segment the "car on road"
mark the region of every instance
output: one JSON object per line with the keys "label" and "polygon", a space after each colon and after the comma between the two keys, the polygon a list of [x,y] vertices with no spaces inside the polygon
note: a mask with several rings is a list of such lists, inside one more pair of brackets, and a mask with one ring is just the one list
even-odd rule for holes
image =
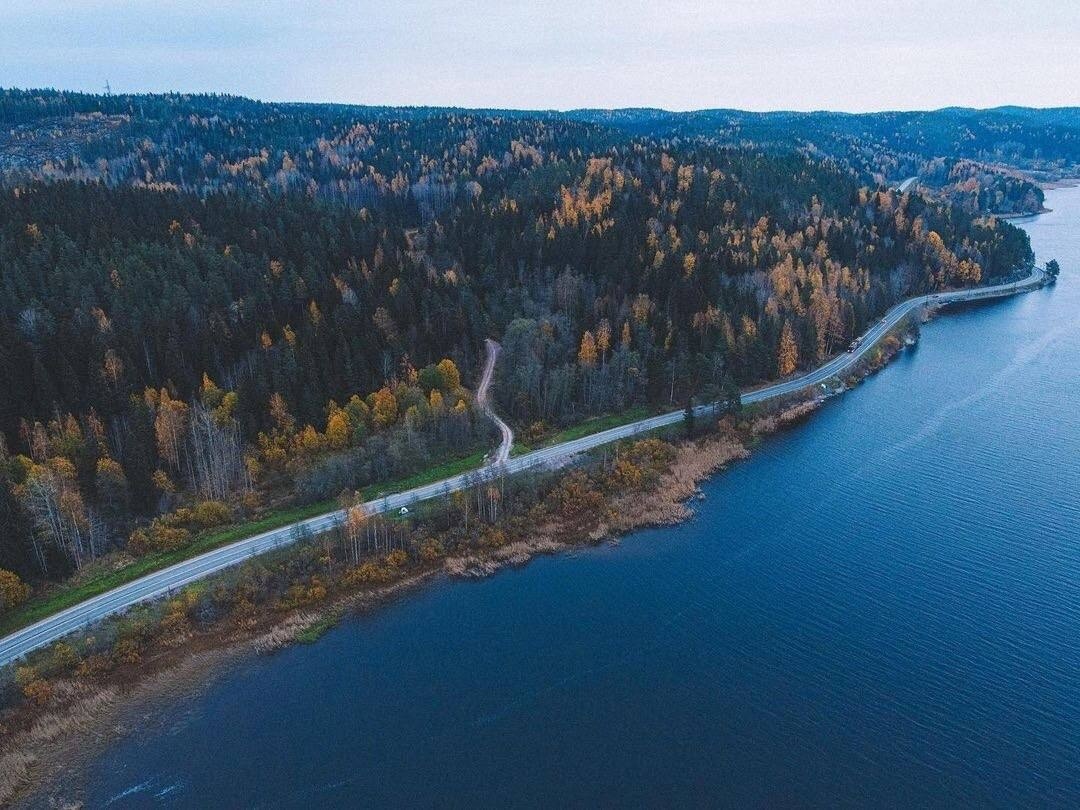
{"label": "car on road", "polygon": [[859,348],[861,341],[857,339],[851,342],[847,349],[847,353],[853,353]]}

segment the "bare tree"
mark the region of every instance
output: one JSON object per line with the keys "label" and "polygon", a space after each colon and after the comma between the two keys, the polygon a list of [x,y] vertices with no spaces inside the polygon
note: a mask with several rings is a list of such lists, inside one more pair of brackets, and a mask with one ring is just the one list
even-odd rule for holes
{"label": "bare tree", "polygon": [[246,488],[248,481],[243,459],[242,444],[237,423],[231,419],[221,420],[201,404],[197,403],[191,407],[188,436],[188,461],[192,486],[206,499],[225,500],[230,493],[239,488]]}

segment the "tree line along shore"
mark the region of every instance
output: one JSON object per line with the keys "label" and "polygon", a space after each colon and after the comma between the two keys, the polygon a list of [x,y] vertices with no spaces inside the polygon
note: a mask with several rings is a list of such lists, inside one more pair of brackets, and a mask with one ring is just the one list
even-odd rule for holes
{"label": "tree line along shore", "polygon": [[[9,672],[2,688],[0,763],[0,802],[41,785],[59,756],[84,755],[105,718],[116,717],[135,702],[180,688],[202,666],[218,667],[235,654],[269,652],[285,644],[313,642],[350,611],[371,609],[434,576],[472,577],[489,575],[506,566],[526,564],[533,556],[606,541],[637,528],[674,523],[691,516],[699,481],[747,455],[764,436],[802,421],[823,402],[820,391],[806,390],[769,406],[751,406],[712,420],[679,424],[650,436],[595,451],[561,471],[493,480],[426,505],[407,516],[365,514],[354,506],[341,527],[188,586],[167,599],[142,605],[32,654]],[[884,365],[901,347],[915,325],[889,335],[844,382],[851,385]]]}

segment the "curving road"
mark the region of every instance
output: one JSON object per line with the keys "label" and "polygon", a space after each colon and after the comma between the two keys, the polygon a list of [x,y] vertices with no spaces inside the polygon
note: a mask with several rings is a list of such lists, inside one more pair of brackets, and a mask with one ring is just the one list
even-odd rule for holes
{"label": "curving road", "polygon": [[481,381],[478,387],[476,396],[477,402],[486,415],[497,425],[501,434],[501,442],[489,464],[500,464],[506,462],[509,458],[514,436],[510,426],[495,413],[488,396],[496,362],[501,346],[489,337],[486,341],[487,358]]}
{"label": "curving road", "polygon": [[[256,555],[292,544],[298,540],[334,528],[342,521],[344,513],[339,510],[241,540],[153,573],[67,609],[0,640],[0,666],[13,662],[31,651],[133,605],[165,595],[189,583],[247,560]],[[379,498],[364,504],[369,514],[393,511],[423,500],[439,497],[499,476],[560,466],[574,455],[599,446],[681,422],[686,417],[680,409],[508,459],[510,437],[503,422],[491,414],[505,431],[495,462],[473,472],[457,475],[439,482]],[[1004,297],[1039,287],[1047,280],[1044,271],[1033,267],[1030,274],[1019,281],[995,286],[920,296],[897,304],[863,336],[857,350],[841,354],[808,374],[742,394],[742,402],[747,405],[781,397],[824,382],[851,369],[887,332],[920,307]],[[485,398],[499,345],[490,342],[488,362],[481,385]],[[716,412],[717,404],[696,406],[695,415],[707,416]]]}

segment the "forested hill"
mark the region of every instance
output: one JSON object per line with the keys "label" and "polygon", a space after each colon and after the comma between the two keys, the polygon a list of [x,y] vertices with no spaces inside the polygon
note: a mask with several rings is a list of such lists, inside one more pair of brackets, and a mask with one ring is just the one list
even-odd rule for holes
{"label": "forested hill", "polygon": [[633,133],[667,138],[704,136],[726,143],[745,143],[782,148],[799,147],[849,161],[893,179],[918,174],[922,164],[933,159],[964,159],[1023,169],[1045,179],[1076,176],[1080,168],[1080,107],[1038,109],[1018,107],[1003,107],[991,109],[947,108],[934,111],[890,112],[855,114],[828,112],[777,112],[757,113],[735,110],[705,110],[678,114],[661,110],[576,110],[567,114],[575,120],[611,125]]}
{"label": "forested hill", "polygon": [[288,144],[309,146],[321,138],[334,139],[358,122],[415,122],[456,114],[505,119],[519,118],[598,125],[625,134],[667,139],[707,138],[720,144],[810,150],[891,179],[917,174],[921,164],[930,160],[961,159],[1025,170],[1042,179],[1070,178],[1080,172],[1080,107],[1039,109],[1011,106],[990,109],[944,108],[939,110],[862,113],[776,111],[761,113],[724,109],[677,112],[645,108],[572,110],[567,112],[406,107],[380,107],[333,104],[266,103],[233,96],[204,94],[101,95],[43,90],[0,89],[0,129],[6,164],[38,168],[31,156],[50,152],[60,160],[76,154],[84,164],[134,148],[133,139],[172,140],[177,147],[213,146],[286,148]]}
{"label": "forested hill", "polygon": [[0,427],[7,445],[0,466],[0,564],[28,576],[64,574],[112,547],[139,553],[176,547],[233,503],[255,510],[270,497],[310,500],[418,471],[454,452],[486,447],[486,421],[473,415],[469,393],[485,336],[504,343],[494,391],[501,411],[534,434],[587,416],[643,404],[678,406],[815,364],[840,348],[890,305],[913,293],[1007,276],[1032,258],[1024,232],[947,195],[897,194],[848,156],[690,136],[669,137],[560,114],[268,104],[222,96],[92,96],[32,91],[1,91],[0,148]]}

